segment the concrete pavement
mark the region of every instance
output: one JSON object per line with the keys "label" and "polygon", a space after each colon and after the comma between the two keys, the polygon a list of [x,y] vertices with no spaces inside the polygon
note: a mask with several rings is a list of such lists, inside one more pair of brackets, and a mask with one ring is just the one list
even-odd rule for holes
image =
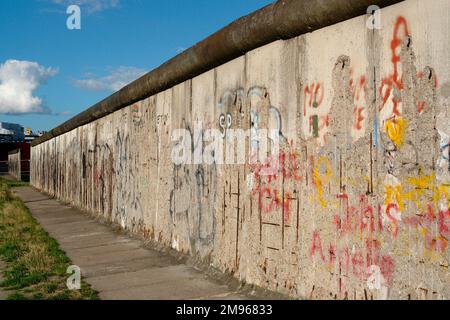
{"label": "concrete pavement", "polygon": [[97,290],[101,299],[116,299],[125,300],[162,299],[166,300],[179,299],[247,299],[244,295],[232,290],[227,286],[209,278],[204,274],[185,264],[173,257],[144,247],[142,241],[118,234],[109,227],[100,223],[78,210],[62,204],[30,187],[20,187],[13,190],[25,203],[31,213],[49,234],[59,242],[61,249],[65,251],[74,264],[80,267],[85,280]]}

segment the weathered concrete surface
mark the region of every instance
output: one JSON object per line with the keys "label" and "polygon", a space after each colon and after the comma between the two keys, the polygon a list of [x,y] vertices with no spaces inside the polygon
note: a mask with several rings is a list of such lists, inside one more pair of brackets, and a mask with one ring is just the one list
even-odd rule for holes
{"label": "weathered concrete surface", "polygon": [[25,202],[31,213],[51,236],[59,242],[60,246],[66,253],[73,263],[81,268],[82,274],[95,290],[99,291],[101,299],[137,300],[144,299],[148,300],[157,299],[169,300],[176,299],[214,299],[219,297],[223,299],[247,299],[246,296],[230,290],[226,285],[222,285],[210,279],[202,273],[189,266],[181,263],[175,258],[143,247],[142,242],[113,232],[111,228],[103,225],[76,209],[65,206],[29,187],[14,188],[15,193]]}
{"label": "weathered concrete surface", "polygon": [[12,176],[18,180],[21,180],[22,177],[21,172],[21,153],[20,149],[16,149],[18,150],[9,153],[8,156],[8,174]]}
{"label": "weathered concrete surface", "polygon": [[[446,0],[408,0],[381,10],[381,29],[367,29],[368,16],[362,16],[285,41],[277,41],[249,52],[243,56],[192,79],[34,147],[32,151],[32,185],[76,206],[121,225],[125,229],[182,252],[197,256],[218,269],[233,273],[237,279],[296,297],[325,299],[449,299],[450,179],[449,151],[450,133],[450,2]],[[276,129],[282,142],[280,156],[258,165],[245,164],[237,165],[204,164],[176,165],[171,161],[172,133],[177,129],[189,130],[195,150],[199,143],[194,124],[202,120],[205,129],[218,129],[226,136],[227,129],[242,129],[257,132],[261,129]],[[280,164],[276,173],[262,175],[264,167]]]}

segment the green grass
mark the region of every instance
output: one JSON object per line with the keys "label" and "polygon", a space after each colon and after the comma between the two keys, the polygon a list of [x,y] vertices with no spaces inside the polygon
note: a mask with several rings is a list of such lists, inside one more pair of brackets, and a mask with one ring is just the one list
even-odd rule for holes
{"label": "green grass", "polygon": [[98,299],[98,295],[86,282],[82,281],[81,290],[69,290],[66,285],[66,280],[70,275],[66,273],[67,268],[72,264],[70,260],[60,248],[55,239],[51,238],[32,216],[22,201],[10,192],[12,187],[27,185],[26,183],[8,181],[0,177],[0,257],[6,264],[6,268],[3,272],[3,281],[0,285],[3,291],[10,293],[8,299],[13,300],[65,300]]}
{"label": "green grass", "polygon": [[24,186],[28,186],[29,184],[30,183],[21,181],[13,180],[8,180],[0,177],[0,180],[7,185],[8,188],[20,187]]}

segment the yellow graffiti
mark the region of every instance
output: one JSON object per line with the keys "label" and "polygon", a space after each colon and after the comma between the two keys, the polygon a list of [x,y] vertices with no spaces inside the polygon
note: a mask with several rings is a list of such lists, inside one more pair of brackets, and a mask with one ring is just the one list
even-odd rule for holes
{"label": "yellow graffiti", "polygon": [[387,206],[394,203],[398,205],[400,212],[404,212],[404,203],[402,191],[402,188],[400,184],[394,186],[390,185],[385,185],[385,205]]}
{"label": "yellow graffiti", "polygon": [[435,203],[439,202],[440,200],[444,200],[446,203],[447,207],[449,207],[450,209],[450,185],[439,184],[438,191],[436,195],[434,195],[433,199]]}
{"label": "yellow graffiti", "polygon": [[449,186],[441,184],[436,184],[436,176],[433,172],[433,174],[426,176],[421,175],[417,177],[411,177],[407,178],[406,182],[412,187],[412,190],[404,194],[404,198],[416,204],[419,209],[422,209],[424,204],[428,199],[432,199],[433,203],[437,207],[440,201],[443,200],[448,204],[449,200]]}
{"label": "yellow graffiti", "polygon": [[[313,171],[313,181],[317,189],[317,190],[319,201],[322,207],[326,208],[328,204],[324,197],[324,193],[323,186],[329,183],[331,179],[332,175],[332,168],[329,159],[325,157],[320,157],[316,163],[315,163]],[[324,163],[326,167],[326,171],[324,175],[321,175],[319,171],[320,171],[320,167],[322,163]]]}
{"label": "yellow graffiti", "polygon": [[435,175],[433,174],[428,176],[408,177],[407,180],[408,185],[412,187],[411,191],[405,193],[405,198],[416,205],[419,210],[422,210],[424,205],[427,203],[429,198],[424,198],[426,192],[429,194],[430,191],[432,194],[432,198],[434,199],[438,192],[435,182]]}
{"label": "yellow graffiti", "polygon": [[386,124],[385,125],[385,130],[389,138],[398,148],[402,146],[404,140],[406,129],[407,124],[405,119],[404,119],[400,117],[396,118],[387,120]]}
{"label": "yellow graffiti", "polygon": [[433,262],[441,261],[444,256],[445,258],[445,253],[448,247],[448,240],[444,237],[440,236],[440,235],[434,238],[429,239],[431,236],[428,229],[422,226],[419,231],[422,236],[425,243],[423,254],[423,256]]}
{"label": "yellow graffiti", "polygon": [[[408,177],[401,183],[394,185],[386,184],[384,185],[385,195],[385,205],[393,204],[397,204],[400,211],[403,212],[405,208],[405,203],[414,203],[419,210],[423,210],[431,199],[436,207],[444,200],[448,206],[450,203],[450,186],[436,183],[436,176],[434,173],[430,175],[420,175],[416,177]],[[406,188],[410,191],[405,191]]]}

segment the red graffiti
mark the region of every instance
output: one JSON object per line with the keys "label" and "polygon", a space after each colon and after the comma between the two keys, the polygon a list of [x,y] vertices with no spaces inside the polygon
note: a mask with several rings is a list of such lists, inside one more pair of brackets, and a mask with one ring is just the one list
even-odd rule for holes
{"label": "red graffiti", "polygon": [[[305,86],[304,91],[303,104],[304,110],[304,118],[308,119],[309,125],[309,133],[312,133],[315,138],[319,137],[319,131],[329,126],[330,120],[328,115],[319,115],[318,110],[322,105],[324,98],[324,91],[323,84],[319,83],[314,83]],[[308,113],[308,118],[307,115],[307,109],[311,109],[311,108],[315,109]]]}
{"label": "red graffiti", "polygon": [[99,169],[95,169],[94,172],[94,182],[97,186],[99,184],[102,178],[102,174],[100,170]]}
{"label": "red graffiti", "polygon": [[[294,200],[291,196],[290,192],[284,192],[275,187],[267,186],[275,182],[276,186],[280,182],[293,181],[298,182],[302,180],[301,169],[301,161],[300,154],[291,147],[288,152],[280,152],[279,156],[274,158],[269,158],[266,162],[251,164],[250,169],[256,182],[251,193],[252,197],[258,198],[260,207],[264,213],[270,213],[276,210],[283,209],[285,222],[286,224],[289,220],[291,215],[291,202]],[[265,179],[263,188],[261,181],[263,177]]]}
{"label": "red graffiti", "polygon": [[[403,84],[399,78],[398,69],[398,64],[401,60],[401,58],[397,51],[401,46],[403,39],[409,35],[408,27],[407,22],[405,18],[400,15],[397,19],[394,29],[393,39],[392,39],[391,43],[392,59],[391,59],[394,69],[393,73],[392,78],[396,86],[401,89],[403,88]],[[398,34],[401,28],[403,29],[403,34]]]}
{"label": "red graffiti", "polygon": [[336,247],[332,244],[330,243],[328,251],[329,255],[329,261],[330,265],[333,265],[336,259],[337,252],[336,251]]}
{"label": "red graffiti", "polygon": [[[393,90],[396,89],[400,91],[403,90],[403,83],[399,76],[399,64],[401,60],[400,54],[398,53],[398,49],[401,48],[402,41],[405,37],[409,36],[409,32],[407,22],[405,18],[401,16],[399,16],[394,27],[393,38],[391,42],[391,53],[392,55],[391,60],[393,67],[393,73],[382,80],[381,85],[380,91],[383,102],[380,111],[384,108]],[[393,110],[394,115],[400,116],[399,105],[402,99],[394,94],[392,98]],[[403,33],[399,33],[402,28]]]}
{"label": "red graffiti", "polygon": [[380,266],[381,272],[387,283],[387,287],[392,287],[393,283],[395,267],[395,264],[393,258],[387,255],[383,255],[381,258],[381,264]]}
{"label": "red graffiti", "polygon": [[[441,253],[445,253],[448,247],[448,238],[450,235],[450,212],[448,209],[439,211],[437,215],[435,214],[433,204],[428,204],[426,212],[420,216],[407,217],[403,219],[404,224],[413,227],[421,227],[425,232],[425,245],[427,249]],[[438,234],[436,235],[429,231],[433,229],[433,227],[437,221],[438,227]]]}
{"label": "red graffiti", "polygon": [[[387,286],[392,286],[394,277],[395,266],[393,258],[390,255],[381,253],[381,245],[380,241],[372,238],[366,238],[364,246],[362,249],[357,249],[353,248],[350,250],[349,246],[345,245],[337,250],[335,245],[330,243],[328,247],[328,257],[325,256],[323,250],[324,247],[318,230],[315,230],[312,235],[312,239],[310,251],[311,257],[314,258],[317,254],[319,257],[321,262],[328,267],[331,267],[338,261],[340,276],[349,277],[350,273],[358,279],[363,281],[367,280],[370,275],[369,267],[373,265],[379,266],[382,274],[386,282]],[[344,284],[342,279],[340,279],[340,288],[342,289]]]}
{"label": "red graffiti", "polygon": [[[417,110],[420,114],[421,113],[423,112],[426,106],[426,101],[425,101],[420,98],[417,98],[416,96],[416,100]],[[431,76],[433,77],[434,85],[435,88],[438,88],[438,81],[437,76],[435,72],[432,72]],[[416,74],[417,79],[422,79],[424,75],[424,73],[425,72],[421,71]]]}
{"label": "red graffiti", "polygon": [[439,214],[439,222],[438,220],[439,228],[439,233],[444,237],[449,237],[450,235],[450,210],[448,209],[445,211],[440,211]]}
{"label": "red graffiti", "polygon": [[[384,214],[388,221],[387,230],[392,236],[394,240],[398,238],[399,233],[402,228],[402,225],[425,228],[425,244],[427,249],[444,253],[448,246],[448,238],[450,235],[450,210],[442,210],[435,214],[433,204],[429,204],[426,211],[421,216],[403,217],[403,224],[398,218],[401,214],[400,210],[397,204],[393,203],[388,204],[383,212],[381,205],[377,205],[377,215],[375,215],[375,210],[369,203],[366,195],[359,196],[359,206],[351,205],[348,193],[337,194],[337,198],[341,200],[341,205],[345,214],[341,217],[339,214],[334,214],[333,221],[339,236],[342,237],[350,233],[359,232],[361,235],[372,236],[383,233],[383,224],[382,215]],[[440,234],[435,235],[428,231],[433,229],[437,223]]]}
{"label": "red graffiti", "polygon": [[[369,203],[366,195],[360,195],[359,200],[359,205],[350,204],[349,194],[342,193],[337,195],[343,209],[344,215],[335,214],[333,220],[337,233],[340,238],[348,234],[353,234],[359,231],[359,234],[371,237],[381,234],[384,230],[382,216],[384,214],[388,222],[386,230],[391,234],[393,239],[397,239],[401,230],[403,225],[415,227],[422,227],[425,231],[424,235],[426,248],[433,251],[444,253],[448,246],[448,238],[450,235],[450,210],[442,210],[436,214],[432,203],[429,204],[426,211],[420,216],[404,217],[400,221],[399,217],[401,214],[400,209],[396,203],[389,203],[382,211],[382,207],[379,203],[376,209]],[[434,234],[429,230],[433,230],[433,225],[438,225],[438,234]]]}
{"label": "red graffiti", "polygon": [[356,250],[354,254],[353,253],[351,261],[352,263],[354,276],[362,280],[363,280],[367,277],[366,274],[366,270],[364,256],[362,252],[358,250]]}
{"label": "red graffiti", "polygon": [[275,181],[279,178],[279,173],[282,173],[282,177],[286,180],[292,179],[296,181],[301,181],[301,174],[300,167],[301,161],[300,154],[296,151],[292,149],[288,152],[280,152],[278,157],[269,157],[265,162],[261,163],[254,163],[250,164],[250,168],[253,173],[254,178],[255,178],[259,181],[261,177],[265,176],[268,180],[268,183]]}
{"label": "red graffiti", "polygon": [[[354,100],[356,101],[360,101],[360,99],[364,98],[365,94],[366,86],[366,79],[365,75],[361,75],[357,83],[356,88],[353,89],[354,94],[353,92]],[[350,81],[350,86],[353,87],[353,80]]]}
{"label": "red graffiti", "polygon": [[325,262],[325,257],[323,253],[322,247],[322,243],[319,232],[317,230],[315,231],[314,232],[312,237],[311,252],[311,256],[314,257],[316,253],[316,250],[320,255],[320,257],[323,262]]}
{"label": "red graffiti", "polygon": [[345,194],[338,194],[336,197],[342,201],[345,214],[343,219],[338,215],[334,215],[334,223],[338,232],[342,236],[348,233],[355,232],[359,229],[360,233],[367,232],[365,233],[371,234],[382,231],[382,223],[380,213],[378,216],[378,224],[377,222],[378,229],[375,228],[376,222],[373,207],[368,202],[366,195],[361,195],[359,199],[359,208],[349,204],[349,195]]}
{"label": "red graffiti", "polygon": [[301,165],[300,158],[300,154],[295,151],[291,151],[287,153],[281,152],[279,158],[280,158],[281,170],[283,174],[284,179],[287,180],[292,179],[296,181],[300,181],[301,180],[300,163]]}
{"label": "red graffiti", "polygon": [[324,92],[323,85],[320,83],[313,83],[305,86],[304,91],[304,116],[306,116],[306,113],[307,105],[310,109],[311,107],[318,108],[320,107],[323,101],[324,97]]}
{"label": "red graffiti", "polygon": [[358,130],[361,130],[362,128],[362,124],[364,119],[363,114],[364,108],[357,107],[356,106],[354,110],[355,116],[355,121],[354,128]]}
{"label": "red graffiti", "polygon": [[317,128],[319,132],[330,125],[330,118],[328,114],[320,116],[314,115],[309,116],[309,131],[310,133],[313,132],[314,126],[314,117],[317,117],[318,121],[318,125]]}
{"label": "red graffiti", "polygon": [[[364,104],[366,85],[366,79],[365,74],[359,77],[355,87],[353,79],[350,80],[350,86],[353,92],[354,108],[354,112],[355,116],[354,121],[354,128],[358,130],[362,130],[362,124],[364,119],[363,112],[365,108],[362,104]],[[351,70],[351,74],[353,74],[353,70]]]}
{"label": "red graffiti", "polygon": [[391,224],[388,228],[391,232],[395,240],[397,238],[399,230],[399,223],[397,219],[391,214],[394,211],[397,215],[401,213],[400,212],[398,205],[394,203],[391,203],[386,206],[386,210],[385,213],[388,219],[391,223]]}
{"label": "red graffiti", "polygon": [[[394,29],[390,47],[391,49],[391,60],[393,69],[393,73],[382,79],[381,83],[380,92],[382,99],[382,104],[380,107],[380,111],[385,107],[390,97],[393,107],[392,114],[398,116],[402,115],[399,108],[401,102],[402,102],[400,94],[392,92],[396,90],[400,93],[404,88],[403,81],[399,72],[399,63],[401,62],[401,58],[400,54],[402,43],[405,38],[410,36],[407,20],[400,15],[397,19]],[[422,99],[416,98],[417,111],[420,113],[426,108],[426,102]],[[438,79],[436,74],[433,71],[430,75],[433,79],[435,88],[438,88]],[[415,78],[420,79],[424,76],[424,72],[418,72]]]}
{"label": "red graffiti", "polygon": [[417,110],[420,114],[421,113],[424,111],[426,103],[425,101],[419,101],[417,98]]}
{"label": "red graffiti", "polygon": [[381,233],[383,230],[382,215],[382,211],[381,206],[382,205],[378,204],[378,231]]}
{"label": "red graffiti", "polygon": [[283,209],[284,213],[284,220],[286,224],[289,221],[291,209],[290,208],[290,202],[292,201],[290,198],[289,193],[285,193],[284,197],[278,190],[274,189],[273,190],[268,187],[264,187],[259,194],[260,194],[259,199],[259,204],[262,212],[267,213],[273,212],[274,210]]}
{"label": "red graffiti", "polygon": [[[382,97],[383,103],[382,101],[382,106],[380,107],[380,111],[383,109],[387,102],[390,96],[394,86],[394,83],[391,75],[391,77],[386,78],[382,79],[381,84],[380,93]],[[401,101],[401,98],[399,98],[394,95],[391,100],[393,105],[393,115],[399,116],[401,115],[398,107]]]}
{"label": "red graffiti", "polygon": [[339,258],[338,256],[339,263],[339,267],[343,275],[348,277],[350,273],[350,266],[351,268],[350,261],[350,251],[348,247],[346,245],[345,247],[339,250]]}
{"label": "red graffiti", "polygon": [[376,232],[375,231],[375,219],[373,211],[373,209],[367,202],[366,197],[362,196],[361,201],[360,199],[361,207],[360,232],[364,232],[363,231],[368,229],[370,233]]}

